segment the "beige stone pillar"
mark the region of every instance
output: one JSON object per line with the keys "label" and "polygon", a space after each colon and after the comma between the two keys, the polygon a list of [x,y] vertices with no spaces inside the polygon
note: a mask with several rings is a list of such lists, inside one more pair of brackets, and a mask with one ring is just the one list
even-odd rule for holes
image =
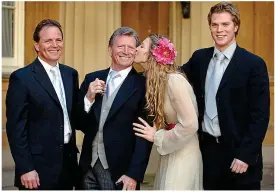
{"label": "beige stone pillar", "polygon": [[201,48],[205,47],[209,47],[213,45],[213,42],[211,37],[207,20],[207,16],[211,6],[212,6],[217,2],[191,2],[190,18],[183,18],[181,11],[181,6],[180,2],[171,2],[170,7],[170,22],[169,35],[171,39],[175,44],[178,51],[178,56],[176,61],[178,65],[182,65],[184,63],[188,61],[194,51]]}
{"label": "beige stone pillar", "polygon": [[[64,33],[64,53],[61,61],[65,63],[65,64],[74,68],[79,72],[79,81],[81,84],[86,74],[91,72],[109,67],[111,63],[110,57],[108,55],[108,41],[114,30],[121,26],[121,7],[120,2],[60,2],[60,20]],[[81,145],[83,136],[81,132],[77,131],[77,144]]]}

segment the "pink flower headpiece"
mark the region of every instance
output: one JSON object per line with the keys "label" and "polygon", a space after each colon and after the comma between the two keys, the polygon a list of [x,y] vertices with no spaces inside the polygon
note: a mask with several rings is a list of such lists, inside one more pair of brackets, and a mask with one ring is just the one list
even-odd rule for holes
{"label": "pink flower headpiece", "polygon": [[166,38],[162,38],[158,40],[158,44],[152,51],[152,53],[154,57],[159,64],[163,64],[165,65],[169,64],[173,64],[174,60],[177,55],[177,51],[175,49],[174,45]]}

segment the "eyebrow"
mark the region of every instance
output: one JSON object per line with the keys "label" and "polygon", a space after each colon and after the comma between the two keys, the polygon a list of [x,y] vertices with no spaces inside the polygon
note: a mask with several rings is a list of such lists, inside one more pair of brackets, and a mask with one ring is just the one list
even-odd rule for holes
{"label": "eyebrow", "polygon": [[[123,44],[124,45],[117,45],[117,47],[126,47],[127,45]],[[135,49],[137,47],[134,47],[130,45],[129,44],[128,47],[131,48]]]}
{"label": "eyebrow", "polygon": [[41,38],[41,39],[46,40],[62,40],[61,36],[59,39],[59,37],[57,38],[44,38],[46,39]]}
{"label": "eyebrow", "polygon": [[[221,22],[221,24],[229,24],[231,22],[229,21],[227,22]],[[219,24],[217,22],[213,22],[210,24]]]}

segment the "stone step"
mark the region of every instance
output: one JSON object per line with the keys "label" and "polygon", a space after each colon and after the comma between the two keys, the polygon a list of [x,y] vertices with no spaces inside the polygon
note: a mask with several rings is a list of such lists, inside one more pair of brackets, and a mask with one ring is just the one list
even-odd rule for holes
{"label": "stone step", "polygon": [[[263,160],[264,164],[263,173],[263,179],[261,184],[262,190],[274,190],[274,147],[272,146],[264,146],[263,149]],[[12,190],[17,189],[13,186],[14,178],[14,162],[11,155],[10,150],[6,149],[2,151],[2,189],[5,190]],[[146,174],[144,180],[144,181],[141,185],[141,189],[144,190],[149,190],[153,189],[154,178],[154,174]]]}

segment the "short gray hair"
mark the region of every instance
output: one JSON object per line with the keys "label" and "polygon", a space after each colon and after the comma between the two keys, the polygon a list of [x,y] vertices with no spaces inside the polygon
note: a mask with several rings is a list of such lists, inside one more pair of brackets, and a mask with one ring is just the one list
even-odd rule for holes
{"label": "short gray hair", "polygon": [[117,29],[113,32],[113,33],[109,40],[109,47],[113,46],[114,41],[117,36],[125,35],[134,37],[136,41],[136,46],[137,48],[140,44],[140,41],[138,37],[138,33],[133,29],[129,27],[121,27]]}

